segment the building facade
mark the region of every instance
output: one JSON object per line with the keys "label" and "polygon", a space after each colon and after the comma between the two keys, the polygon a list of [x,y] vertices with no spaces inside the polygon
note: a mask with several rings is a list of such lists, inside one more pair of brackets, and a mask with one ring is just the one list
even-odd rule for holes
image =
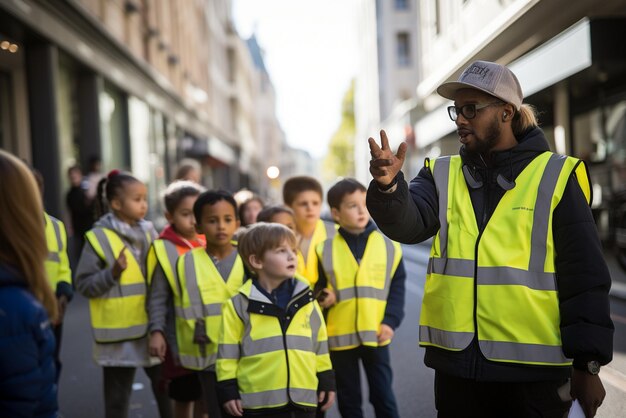
{"label": "building facade", "polygon": [[370,136],[377,136],[379,129],[385,128],[390,136],[399,142],[411,138],[413,122],[410,111],[415,106],[416,94],[415,88],[420,79],[419,51],[420,47],[418,21],[420,3],[416,0],[358,0],[357,7],[359,63],[355,86],[355,119],[356,127],[355,150],[355,169],[357,178],[365,182],[368,177],[368,168],[369,152],[366,139]]}
{"label": "building facade", "polygon": [[49,212],[60,217],[64,209],[63,196],[68,187],[65,171],[77,162],[85,169],[93,156],[101,159],[104,172],[113,168],[129,170],[149,186],[152,214],[160,212],[159,192],[174,175],[179,159],[191,157],[201,161],[205,186],[236,190],[242,187],[257,188],[261,165],[257,147],[257,126],[254,106],[257,89],[253,62],[245,42],[240,39],[233,25],[230,0],[75,0],[55,1],[33,0],[2,0],[0,6],[0,146],[26,160],[43,173],[46,181],[44,201]]}

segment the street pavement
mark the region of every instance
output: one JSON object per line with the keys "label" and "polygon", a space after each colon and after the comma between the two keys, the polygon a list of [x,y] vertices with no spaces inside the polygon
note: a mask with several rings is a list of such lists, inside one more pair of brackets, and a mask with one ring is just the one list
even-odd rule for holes
{"label": "street pavement", "polygon": [[[418,347],[418,321],[429,249],[427,245],[403,246],[407,271],[407,286],[404,321],[397,331],[391,347],[391,356],[394,375],[394,389],[402,418],[435,417],[433,386],[434,372],[423,365],[423,349]],[[88,300],[77,294],[69,306],[65,320],[62,347],[63,370],[61,375],[59,399],[62,418],[103,418],[102,371],[93,361],[91,354],[92,337],[89,323]],[[613,291],[611,298],[612,318],[616,326],[613,362],[601,370],[601,377],[608,395],[596,416],[600,418],[626,417],[626,297],[621,297],[621,293]],[[130,418],[147,418],[158,417],[156,406],[150,390],[149,382],[143,370],[137,370],[131,399]],[[614,283],[622,284],[626,290],[626,275],[612,259],[607,256]],[[368,391],[362,376],[365,417],[374,417],[374,412],[368,402]],[[327,418],[339,418],[336,406],[327,413]]]}

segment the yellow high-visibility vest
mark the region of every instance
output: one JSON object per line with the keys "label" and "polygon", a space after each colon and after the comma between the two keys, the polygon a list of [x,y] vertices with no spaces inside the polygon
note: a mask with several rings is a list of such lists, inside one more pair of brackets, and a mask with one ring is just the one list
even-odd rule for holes
{"label": "yellow high-visibility vest", "polygon": [[[292,317],[272,302],[249,281],[240,289],[238,294],[224,304],[222,329],[219,342],[219,351],[216,369],[218,381],[236,379],[242,403],[244,409],[276,408],[290,404],[313,408],[317,406],[318,373],[330,371],[332,367],[328,351],[326,331],[321,311],[306,280],[296,274],[296,285],[290,304],[296,310]],[[280,320],[289,322],[284,333]]]}
{"label": "yellow high-visibility vest", "polygon": [[71,287],[71,273],[67,251],[67,238],[65,226],[61,221],[44,212],[45,222],[45,232],[48,251],[48,256],[45,265],[46,272],[51,286],[53,290],[57,290],[57,285],[61,282],[67,282]]}
{"label": "yellow high-visibility vest", "polygon": [[310,245],[308,249],[306,263],[302,252],[297,250],[297,273],[308,280],[312,289],[319,278],[318,265],[318,260],[316,254],[316,248],[319,243],[323,242],[327,239],[333,238],[337,234],[338,225],[330,222],[326,222],[320,219],[317,224],[311,239]]}
{"label": "yellow high-visibility vest", "polygon": [[178,258],[183,254],[191,250],[187,247],[178,246],[169,240],[163,239],[158,239],[153,242],[146,259],[148,285],[151,285],[152,279],[157,266],[160,265],[172,291],[173,299],[176,300],[180,295],[180,283],[178,279],[176,267]]}
{"label": "yellow high-visibility vest", "polygon": [[[146,282],[139,262],[131,251],[124,247],[124,243],[115,231],[105,228],[94,228],[86,233],[86,238],[96,253],[105,264],[105,268],[111,269],[123,249],[126,256],[127,266],[114,286],[104,294],[96,298],[90,298],[90,308],[91,320],[95,341],[99,343],[118,342],[142,338],[146,335],[148,326],[148,319],[145,307],[146,299]],[[150,234],[146,233],[149,244],[152,239]]]}
{"label": "yellow high-visibility vest", "polygon": [[[217,344],[221,322],[222,304],[234,295],[243,284],[245,279],[245,272],[242,259],[238,254],[227,281],[224,280],[204,248],[196,248],[179,257],[177,264],[178,275],[180,282],[181,296],[175,302],[176,333],[180,361],[183,367],[193,370],[203,370],[215,364],[217,353]],[[196,322],[201,319],[205,320],[206,334],[209,338],[209,342],[205,348],[204,354],[201,346],[193,342]]]}
{"label": "yellow high-visibility vest", "polygon": [[341,233],[317,246],[317,254],[322,263],[330,288],[334,290],[338,300],[329,310],[326,318],[330,350],[347,350],[361,345],[377,347],[389,344],[390,340],[378,343],[377,336],[385,313],[390,284],[401,260],[402,252],[400,245],[390,240],[377,231],[372,231],[368,238],[362,261],[358,263]]}
{"label": "yellow high-visibility vest", "polygon": [[571,360],[563,356],[560,329],[560,318],[552,224],[553,213],[562,197],[570,176],[574,173],[588,201],[592,198],[585,164],[574,158],[545,152],[533,160],[515,179],[516,187],[505,192],[482,233],[479,232],[470,196],[462,171],[463,162],[459,156],[445,157],[427,163],[433,174],[438,193],[440,229],[433,241],[428,268],[420,320],[420,344],[459,352],[469,346],[476,335],[482,354],[491,361],[552,366],[563,366],[571,364]]}

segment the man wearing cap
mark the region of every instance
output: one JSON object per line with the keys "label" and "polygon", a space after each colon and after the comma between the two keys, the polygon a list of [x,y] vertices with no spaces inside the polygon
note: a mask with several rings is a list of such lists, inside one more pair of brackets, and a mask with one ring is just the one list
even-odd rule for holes
{"label": "man wearing cap", "polygon": [[587,417],[593,417],[606,395],[597,372],[612,359],[613,324],[610,318],[608,295],[611,281],[590,209],[591,191],[586,167],[580,160],[551,153],[543,131],[538,127],[534,109],[523,102],[523,93],[516,77],[507,67],[491,62],[475,61],[461,75],[458,81],[441,84],[436,92],[454,102],[447,112],[456,125],[461,145],[460,154],[425,161],[425,165],[408,186],[401,171],[407,148],[403,142],[395,155],[390,149],[385,132],[381,130],[381,147],[370,137],[370,171],[373,177],[367,193],[367,207],[380,228],[389,238],[412,245],[433,237],[419,326],[420,344],[425,347],[425,365],[435,369],[435,403],[440,417],[562,417],[572,405],[568,395],[579,401]]}

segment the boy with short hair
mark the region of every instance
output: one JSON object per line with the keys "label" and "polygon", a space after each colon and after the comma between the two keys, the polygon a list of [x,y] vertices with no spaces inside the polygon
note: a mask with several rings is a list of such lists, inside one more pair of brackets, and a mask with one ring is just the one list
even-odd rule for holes
{"label": "boy with short hair", "polygon": [[378,417],[399,417],[392,385],[392,375],[388,346],[404,315],[405,273],[400,245],[386,238],[371,221],[366,206],[366,188],[355,179],[345,179],[336,183],[328,192],[328,202],[331,208],[331,214],[340,227],[336,236],[318,245],[316,250],[320,263],[320,278],[317,286],[321,288],[330,287],[335,297],[322,301],[322,305],[329,308],[326,319],[330,354],[336,373],[339,411],[343,417],[363,416],[359,364],[359,359],[363,364],[370,386],[370,400]]}
{"label": "boy with short hair", "polygon": [[293,210],[296,226],[296,230],[299,237],[298,246],[301,254],[298,255],[298,273],[305,277],[313,288],[318,278],[318,262],[315,251],[316,246],[325,240],[333,237],[336,233],[336,225],[320,219],[323,197],[322,185],[314,178],[306,176],[296,176],[287,180],[283,187],[283,198],[285,205]]}
{"label": "boy with short hair", "polygon": [[154,241],[147,257],[147,276],[149,287],[147,307],[149,318],[149,331],[150,335],[149,346],[150,354],[161,359],[163,363],[163,378],[170,380],[168,386],[168,396],[175,401],[174,418],[189,417],[195,401],[201,398],[200,382],[197,375],[181,367],[177,357],[178,352],[176,338],[175,319],[174,315],[175,307],[180,305],[180,288],[176,268],[177,261],[180,256],[194,248],[205,248],[205,237],[196,232],[193,208],[195,201],[204,190],[200,185],[190,181],[175,181],[168,186],[163,196],[166,211],[165,216],[169,224],[161,233],[158,239]]}
{"label": "boy with short hair", "polygon": [[200,377],[204,398],[208,406],[209,417],[213,418],[221,416],[221,409],[217,400],[216,388],[215,363],[217,355],[217,344],[221,326],[222,304],[233,296],[243,284],[247,277],[243,262],[232,239],[240,224],[237,213],[237,203],[229,192],[221,190],[213,190],[201,193],[194,205],[197,232],[205,235],[206,248],[196,248],[178,259],[177,268],[181,291],[181,305],[176,307],[176,330],[180,361],[184,368],[197,371]]}
{"label": "boy with short hair", "polygon": [[324,412],[333,404],[335,395],[333,370],[328,353],[326,330],[321,311],[306,280],[296,274],[296,240],[294,234],[286,227],[280,224],[258,223],[250,228],[240,239],[239,251],[245,262],[256,277],[246,283],[233,298],[224,305],[217,364],[218,390],[220,402],[228,413],[233,416],[309,418],[315,417],[318,405]]}

